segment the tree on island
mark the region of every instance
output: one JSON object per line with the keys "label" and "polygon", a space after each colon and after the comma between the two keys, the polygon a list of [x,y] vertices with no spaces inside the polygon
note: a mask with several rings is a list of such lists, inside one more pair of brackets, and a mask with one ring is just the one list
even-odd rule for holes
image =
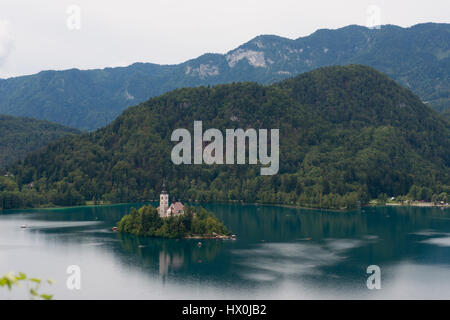
{"label": "tree on island", "polygon": [[231,233],[224,225],[213,213],[201,207],[195,207],[187,206],[183,215],[164,218],[160,217],[156,208],[150,205],[141,207],[140,209],[132,208],[129,214],[125,215],[118,224],[118,231],[121,232],[134,234],[139,236],[169,238],[181,238],[193,236],[209,237],[222,236],[229,236]]}

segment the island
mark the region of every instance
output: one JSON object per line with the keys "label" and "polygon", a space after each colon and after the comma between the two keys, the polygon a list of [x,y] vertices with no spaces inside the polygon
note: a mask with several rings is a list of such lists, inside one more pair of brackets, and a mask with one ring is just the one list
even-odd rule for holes
{"label": "island", "polygon": [[189,206],[185,207],[185,213],[181,215],[174,215],[162,218],[158,213],[157,209],[149,204],[138,209],[132,208],[129,214],[125,215],[117,225],[117,231],[121,232],[134,234],[139,236],[167,238],[219,238],[226,239],[231,238],[231,233],[220,220],[215,217],[213,213],[201,207],[193,207]]}
{"label": "island", "polygon": [[117,225],[117,231],[127,233],[148,237],[171,238],[220,239],[233,239],[235,238],[223,223],[211,212],[199,206],[185,206],[179,202],[168,205],[168,194],[164,186],[160,198],[160,206],[156,208],[150,205],[145,205],[138,209],[132,208],[129,214],[125,215]]}

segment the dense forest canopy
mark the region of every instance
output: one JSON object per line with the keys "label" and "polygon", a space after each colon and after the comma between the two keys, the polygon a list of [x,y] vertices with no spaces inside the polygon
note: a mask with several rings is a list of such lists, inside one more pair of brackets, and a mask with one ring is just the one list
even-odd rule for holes
{"label": "dense forest canopy", "polygon": [[24,159],[27,154],[44,146],[51,142],[56,140],[66,135],[71,135],[80,133],[80,131],[51,122],[26,118],[0,115],[0,169],[12,164],[18,160]]}
{"label": "dense forest canopy", "polygon": [[450,108],[450,24],[427,23],[405,28],[387,25],[378,30],[353,25],[335,30],[319,30],[309,36],[293,40],[269,35],[260,36],[225,54],[207,54],[177,65],[160,65],[148,63],[137,63],[127,67],[111,68],[100,70],[86,70],[44,71],[33,75],[0,80],[0,113],[48,120],[84,130],[93,130],[109,123],[128,107],[177,88],[245,81],[253,81],[263,84],[269,84],[324,66],[355,64],[369,65],[383,72],[406,88],[410,89],[429,105],[439,111]]}
{"label": "dense forest canopy", "polygon": [[[178,89],[128,109],[111,124],[94,132],[75,137],[66,137],[31,155],[13,167],[14,181],[8,181],[8,194],[3,193],[3,203],[12,206],[49,203],[60,205],[80,204],[87,200],[102,200],[116,202],[124,202],[157,199],[163,178],[176,199],[207,201],[237,201],[271,203],[327,208],[351,208],[377,197],[408,195],[418,199],[430,200],[432,196],[450,192],[449,170],[450,162],[450,124],[411,92],[372,68],[360,65],[351,65],[344,67],[326,67],[268,86],[251,83],[238,83],[205,87]],[[178,128],[185,128],[192,132],[194,120],[202,120],[204,128],[216,128],[220,130],[242,128],[280,128],[280,172],[274,176],[260,176],[258,165],[173,165],[170,156],[174,143],[170,140],[172,131]]]}

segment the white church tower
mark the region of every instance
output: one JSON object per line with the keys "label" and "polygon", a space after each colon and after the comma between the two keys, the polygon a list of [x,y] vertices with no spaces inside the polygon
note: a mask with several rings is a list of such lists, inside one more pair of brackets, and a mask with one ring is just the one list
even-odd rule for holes
{"label": "white church tower", "polygon": [[162,190],[160,196],[160,200],[159,213],[160,217],[166,217],[168,216],[169,202],[169,196],[167,191],[166,190],[165,183],[163,183]]}

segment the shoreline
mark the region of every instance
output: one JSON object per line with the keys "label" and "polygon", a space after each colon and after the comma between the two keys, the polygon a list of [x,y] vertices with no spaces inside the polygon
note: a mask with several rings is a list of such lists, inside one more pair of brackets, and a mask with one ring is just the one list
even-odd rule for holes
{"label": "shoreline", "polygon": [[196,240],[196,239],[200,240],[204,239],[213,240],[217,239],[218,240],[236,240],[236,236],[230,235],[232,236],[222,235],[194,235],[190,236],[186,236],[181,239],[192,240]]}
{"label": "shoreline", "polygon": [[429,208],[450,208],[450,204],[435,204],[431,202],[413,202],[411,203],[406,203],[408,204],[402,203],[386,203],[385,206],[405,207],[410,207]]}
{"label": "shoreline", "polygon": [[152,202],[130,202],[128,203],[120,203],[98,204],[90,204],[71,206],[63,206],[31,207],[20,208],[8,209],[4,209],[0,208],[0,212],[5,211],[5,212],[21,210],[48,210],[69,209],[81,208],[94,207],[99,207],[118,206],[122,205],[143,204],[147,204]]}
{"label": "shoreline", "polygon": [[[363,205],[359,208],[345,209],[336,209],[299,206],[288,204],[279,204],[257,203],[249,203],[238,201],[228,201],[206,202],[195,202],[190,202],[194,205],[199,204],[234,204],[254,206],[268,206],[289,208],[296,209],[320,211],[335,212],[339,212],[341,213],[357,211],[361,208],[368,207],[386,206],[397,207],[409,207],[432,208],[450,208],[450,204],[436,204],[429,202],[424,202],[414,201],[410,203],[388,203],[377,205],[369,204]],[[102,207],[126,205],[139,204],[150,204],[156,201],[145,201],[141,202],[134,202],[99,204],[89,204],[73,206],[53,206],[29,208],[1,209],[0,207],[0,212],[7,212],[21,210],[47,210],[70,209],[92,207]]]}
{"label": "shoreline", "polygon": [[[253,206],[266,206],[281,207],[297,209],[310,210],[318,211],[341,212],[347,212],[356,211],[358,208],[348,209],[336,209],[322,208],[310,207],[298,206],[286,204],[279,204],[257,203],[249,203],[237,201],[231,201],[227,202],[221,201],[215,202],[189,202],[194,205],[207,204],[235,204]],[[99,204],[89,204],[73,206],[59,206],[37,207],[32,207],[8,209],[1,209],[0,207],[0,212],[5,211],[5,212],[21,210],[46,210],[69,209],[91,207],[101,207],[114,206],[136,204],[150,204],[156,201],[145,201],[143,202],[129,202],[121,203]]]}

